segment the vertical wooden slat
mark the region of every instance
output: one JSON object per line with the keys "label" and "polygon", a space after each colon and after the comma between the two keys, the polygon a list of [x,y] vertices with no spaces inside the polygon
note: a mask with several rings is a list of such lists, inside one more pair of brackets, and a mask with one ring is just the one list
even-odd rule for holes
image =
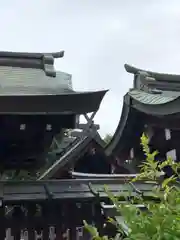
{"label": "vertical wooden slat", "polygon": [[7,228],[9,229],[6,229],[6,240],[11,240],[12,239],[11,232],[11,228]]}
{"label": "vertical wooden slat", "polygon": [[78,227],[76,228],[77,230],[77,234],[75,235],[77,235],[76,239],[79,240],[83,239],[83,227]]}
{"label": "vertical wooden slat", "polygon": [[21,231],[19,229],[15,229],[17,230],[13,233],[14,239],[15,240],[21,240]]}
{"label": "vertical wooden slat", "polygon": [[29,226],[28,229],[28,240],[35,240],[35,232],[33,228],[31,229]]}
{"label": "vertical wooden slat", "polygon": [[68,221],[69,229],[69,239],[72,240],[76,240],[77,236],[77,231],[76,229],[79,218],[78,220],[79,215],[78,217],[77,212],[78,214],[77,210],[77,206],[76,203],[73,202],[69,203],[68,212],[65,213],[68,214],[68,219],[69,217]]}
{"label": "vertical wooden slat", "polygon": [[45,224],[43,227],[43,240],[49,240],[49,226]]}
{"label": "vertical wooden slat", "polygon": [[[51,212],[49,211],[50,203],[48,202],[47,202],[43,204],[42,207],[41,218],[42,216],[42,224],[41,222],[43,230],[42,232],[43,238],[43,240],[49,240],[49,226],[48,222],[50,221],[50,214]],[[51,202],[52,205],[54,203],[52,202]]]}
{"label": "vertical wooden slat", "polygon": [[83,235],[82,239],[85,240],[89,240],[93,238],[91,237],[89,231],[88,233],[86,229],[83,229]]}
{"label": "vertical wooden slat", "polygon": [[5,227],[6,229],[5,224],[5,209],[1,201],[0,212],[0,239],[4,240],[6,235],[6,230]]}
{"label": "vertical wooden slat", "polygon": [[14,240],[20,240],[21,238],[21,229],[23,218],[23,214],[21,209],[21,205],[17,205],[19,206],[14,206],[12,216],[12,223],[13,223],[11,227],[11,231],[14,238]]}
{"label": "vertical wooden slat", "polygon": [[58,240],[62,240],[63,238],[64,227],[65,223],[65,219],[63,219],[63,216],[65,212],[64,213],[65,208],[64,210],[62,203],[57,203],[55,207],[55,215],[54,213],[55,218],[55,222],[56,238],[54,239]]}
{"label": "vertical wooden slat", "polygon": [[101,208],[100,204],[98,202],[94,204],[94,215],[95,225],[96,225],[100,235],[101,237],[103,233],[103,229],[104,219],[102,215]]}
{"label": "vertical wooden slat", "polygon": [[56,240],[63,240],[63,232],[61,226],[58,226],[57,224],[56,231]]}
{"label": "vertical wooden slat", "polygon": [[49,231],[49,240],[56,240],[56,236],[55,227],[54,226],[50,226]]}
{"label": "vertical wooden slat", "polygon": [[[89,202],[87,203],[82,203],[82,207],[81,212],[82,216],[81,217],[82,220],[86,220],[87,223],[91,225],[93,222],[93,220],[95,216],[95,208],[93,202]],[[88,240],[92,239],[92,238],[89,233],[84,227],[83,230],[83,237],[82,239],[84,240]],[[83,226],[83,221],[82,224]]]}
{"label": "vertical wooden slat", "polygon": [[28,212],[28,220],[27,224],[28,224],[27,228],[28,232],[28,240],[35,240],[35,221],[36,205],[34,204],[28,204],[27,208]]}
{"label": "vertical wooden slat", "polygon": [[0,183],[0,239],[3,239],[1,240],[5,239],[6,234],[5,219],[5,207],[3,203],[4,187],[2,183]]}
{"label": "vertical wooden slat", "polygon": [[69,230],[69,239],[72,240],[76,240],[77,235],[76,226],[74,225],[72,225]]}

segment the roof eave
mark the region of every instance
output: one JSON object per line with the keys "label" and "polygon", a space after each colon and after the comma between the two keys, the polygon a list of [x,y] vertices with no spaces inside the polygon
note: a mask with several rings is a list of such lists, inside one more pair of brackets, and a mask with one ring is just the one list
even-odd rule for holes
{"label": "roof eave", "polygon": [[156,80],[163,81],[169,81],[180,82],[180,75],[174,74],[160,73],[147,70],[145,70],[138,68],[135,67],[127,64],[124,65],[125,69],[128,73],[135,74],[135,75],[141,73],[139,72],[144,72],[148,74],[151,77],[155,78]]}

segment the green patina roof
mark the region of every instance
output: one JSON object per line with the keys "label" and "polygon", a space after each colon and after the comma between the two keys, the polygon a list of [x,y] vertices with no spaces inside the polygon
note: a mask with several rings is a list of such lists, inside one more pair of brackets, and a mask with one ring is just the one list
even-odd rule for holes
{"label": "green patina roof", "polygon": [[171,94],[164,94],[166,93],[158,94],[148,93],[140,90],[134,89],[132,90],[130,90],[128,94],[134,99],[144,104],[153,105],[165,104],[170,102],[173,101],[179,97],[180,96],[176,95],[172,96]]}
{"label": "green patina roof", "polygon": [[132,98],[140,103],[142,103],[148,105],[160,105],[168,103],[173,101],[180,97],[180,75],[159,73],[150,71],[143,70],[126,64],[125,63],[125,68],[127,72],[134,74],[134,84],[133,89],[131,89],[128,93],[128,95],[132,97]]}
{"label": "green patina roof", "polygon": [[24,68],[16,67],[0,66],[0,95],[19,95],[30,94],[34,95],[39,94],[59,94],[67,91],[72,89],[71,79],[71,75],[66,73],[60,72],[56,72],[56,77],[54,77],[46,76],[43,70],[42,69]]}
{"label": "green patina roof", "polygon": [[66,93],[70,90],[72,93],[71,75],[66,73],[60,72],[55,70],[54,65],[54,59],[63,57],[64,53],[63,51],[55,53],[31,53],[9,52],[0,52],[0,95],[52,95],[50,94],[56,95]]}

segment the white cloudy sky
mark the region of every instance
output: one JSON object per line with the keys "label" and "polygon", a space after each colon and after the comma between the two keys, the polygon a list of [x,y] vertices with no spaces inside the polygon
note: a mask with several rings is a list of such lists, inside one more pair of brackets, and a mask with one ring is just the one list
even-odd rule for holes
{"label": "white cloudy sky", "polygon": [[132,85],[132,77],[127,74],[123,67],[124,63],[132,64],[142,68],[148,68],[156,71],[180,73],[180,0],[110,0],[32,0],[28,1],[20,0],[7,0],[1,1],[0,16],[0,27],[1,31],[0,44],[0,50],[23,51],[54,51],[65,50],[65,56],[63,60],[58,60],[56,65],[59,70],[66,71],[73,75],[73,85],[76,90],[93,90],[108,89],[110,90],[104,99],[95,121],[100,124],[102,134],[114,132],[118,123],[121,112],[123,96]]}

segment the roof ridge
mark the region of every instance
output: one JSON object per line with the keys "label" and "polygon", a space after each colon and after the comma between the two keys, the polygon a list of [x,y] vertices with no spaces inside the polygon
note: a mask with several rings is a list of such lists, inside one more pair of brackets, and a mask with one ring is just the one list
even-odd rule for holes
{"label": "roof ridge", "polygon": [[43,57],[45,55],[49,55],[53,57],[54,58],[60,58],[64,57],[64,51],[44,53],[42,52],[36,53],[38,52],[21,52],[5,51],[0,51],[0,58],[3,57],[21,58],[32,58],[39,59]]}
{"label": "roof ridge", "polygon": [[52,77],[56,77],[56,71],[54,67],[54,59],[57,58],[62,58],[64,55],[64,51],[47,53],[38,53],[18,52],[12,52],[0,51],[0,66],[14,67],[27,68],[37,69],[41,69],[45,72],[46,76]]}
{"label": "roof ridge", "polygon": [[154,72],[149,70],[145,70],[143,69],[137,68],[128,64],[124,64],[124,67],[127,72],[135,75],[138,75],[142,73],[146,76],[144,77],[151,77],[158,81],[162,81],[169,82],[167,81],[174,82],[180,82],[180,75],[178,74],[166,73]]}

